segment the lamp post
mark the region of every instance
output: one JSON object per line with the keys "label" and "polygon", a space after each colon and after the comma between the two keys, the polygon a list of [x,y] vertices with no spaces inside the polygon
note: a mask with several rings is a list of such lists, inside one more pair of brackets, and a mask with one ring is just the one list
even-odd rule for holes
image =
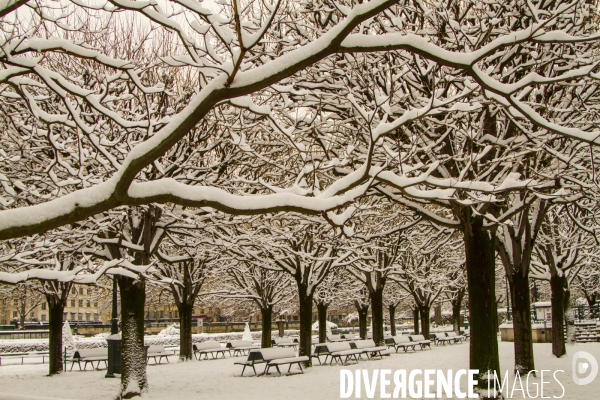
{"label": "lamp post", "polygon": [[507,321],[510,321],[510,296],[507,277],[505,277],[506,298],[507,319]]}
{"label": "lamp post", "polygon": [[118,323],[117,300],[117,277],[113,274],[113,285],[112,308],[111,331],[111,335],[107,338],[108,348],[108,360],[107,371],[105,377],[108,378],[115,378],[114,373],[121,373],[120,369],[121,365],[121,340],[118,334]]}

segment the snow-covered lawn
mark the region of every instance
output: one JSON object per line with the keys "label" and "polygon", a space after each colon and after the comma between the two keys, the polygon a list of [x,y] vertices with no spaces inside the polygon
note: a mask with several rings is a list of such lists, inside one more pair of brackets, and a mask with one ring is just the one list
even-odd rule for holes
{"label": "snow-covered lawn", "polygon": [[[242,367],[232,364],[244,357],[229,357],[225,359],[179,363],[172,356],[170,364],[152,365],[147,368],[150,390],[149,399],[235,399],[243,400],[298,399],[316,399],[331,400],[340,398],[340,370],[344,368],[353,371],[357,369],[388,369],[395,370],[430,369],[455,370],[468,368],[469,344],[459,344],[453,346],[435,347],[430,351],[394,354],[381,360],[365,361],[349,366],[315,366],[306,370],[305,375],[253,377],[246,368],[245,377],[239,377]],[[104,379],[105,371],[68,372],[51,378],[45,376],[48,365],[0,366],[0,400],[13,399],[8,394],[41,396],[39,398],[86,399],[113,399],[118,391],[119,379]],[[571,356],[578,351],[586,351],[600,360],[600,343],[568,345],[568,355],[560,360],[551,356],[551,344],[534,344],[537,369],[564,370],[556,375],[566,390],[563,399],[572,400],[589,400],[596,399],[600,390],[600,375],[588,386],[576,386],[571,378],[572,362]],[[503,373],[505,369],[513,370],[513,343],[499,343]],[[551,375],[545,374],[545,380],[551,383],[544,385],[544,396],[561,396],[562,390]],[[539,383],[541,376],[529,381],[532,397],[535,389],[533,382]],[[521,392],[515,392],[514,398],[523,399]],[[377,388],[375,398],[379,398],[379,388]],[[363,388],[362,398],[366,398]],[[292,371],[297,371],[296,367],[292,367]],[[512,374],[510,380],[512,386]]]}

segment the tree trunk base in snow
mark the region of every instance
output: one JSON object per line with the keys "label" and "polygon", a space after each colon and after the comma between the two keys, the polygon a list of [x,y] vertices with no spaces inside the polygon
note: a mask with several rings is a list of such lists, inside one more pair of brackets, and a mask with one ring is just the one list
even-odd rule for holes
{"label": "tree trunk base in snow", "polygon": [[121,398],[132,398],[140,395],[148,391],[148,385],[146,371],[146,360],[144,346],[144,317],[145,295],[145,283],[142,277],[138,280],[126,277],[120,276],[118,280],[120,292],[121,304],[121,327],[122,331],[121,354]]}

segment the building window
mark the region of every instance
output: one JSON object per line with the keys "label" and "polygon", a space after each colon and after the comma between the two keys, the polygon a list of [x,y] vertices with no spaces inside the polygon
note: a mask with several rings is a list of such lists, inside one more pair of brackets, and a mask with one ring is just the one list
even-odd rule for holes
{"label": "building window", "polygon": [[91,321],[91,313],[86,313],[86,321]]}
{"label": "building window", "polygon": [[83,321],[83,313],[78,313],[78,319],[79,321]]}
{"label": "building window", "polygon": [[72,299],[71,302],[71,307],[75,307],[76,305],[75,300]]}
{"label": "building window", "polygon": [[98,313],[94,313],[94,321],[98,321],[99,319]]}
{"label": "building window", "polygon": [[46,302],[42,302],[41,307],[42,310],[46,310],[47,308],[47,304]]}
{"label": "building window", "polygon": [[74,312],[71,312],[70,315],[70,320],[75,320],[76,318],[76,316]]}
{"label": "building window", "polygon": [[87,300],[86,305],[88,308],[91,307],[91,301],[89,300]]}
{"label": "building window", "polygon": [[76,289],[73,287],[71,291],[71,294],[74,294],[72,295],[76,294]]}
{"label": "building window", "polygon": [[81,298],[79,301],[79,307],[83,307],[83,301]]}
{"label": "building window", "polygon": [[13,318],[17,318],[17,311],[14,311],[13,314]]}
{"label": "building window", "polygon": [[94,303],[94,307],[97,308],[98,307],[98,303],[96,300]]}
{"label": "building window", "polygon": [[90,288],[87,289],[87,294],[90,295],[92,294],[92,289]]}
{"label": "building window", "polygon": [[81,288],[79,290],[79,294],[82,295],[84,294],[83,290],[85,289]]}
{"label": "building window", "polygon": [[68,317],[68,313],[64,312],[63,315],[63,320],[66,321],[67,321]]}
{"label": "building window", "polygon": [[164,318],[164,310],[160,310],[160,318]]}
{"label": "building window", "polygon": [[44,322],[46,321],[46,314],[42,314],[41,317],[41,321]]}

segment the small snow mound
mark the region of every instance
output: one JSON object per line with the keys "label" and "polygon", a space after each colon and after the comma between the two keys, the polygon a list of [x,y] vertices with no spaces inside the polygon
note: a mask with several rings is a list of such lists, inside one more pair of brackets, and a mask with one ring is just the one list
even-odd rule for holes
{"label": "small snow mound", "polygon": [[[333,329],[337,329],[338,327],[337,325],[329,321],[326,321],[326,324],[327,330]],[[319,324],[317,320],[312,326],[312,330],[318,330],[319,328]]]}
{"label": "small snow mound", "polygon": [[179,323],[175,323],[160,331],[158,335],[156,335],[160,337],[173,336],[179,336],[180,332],[180,327]]}

